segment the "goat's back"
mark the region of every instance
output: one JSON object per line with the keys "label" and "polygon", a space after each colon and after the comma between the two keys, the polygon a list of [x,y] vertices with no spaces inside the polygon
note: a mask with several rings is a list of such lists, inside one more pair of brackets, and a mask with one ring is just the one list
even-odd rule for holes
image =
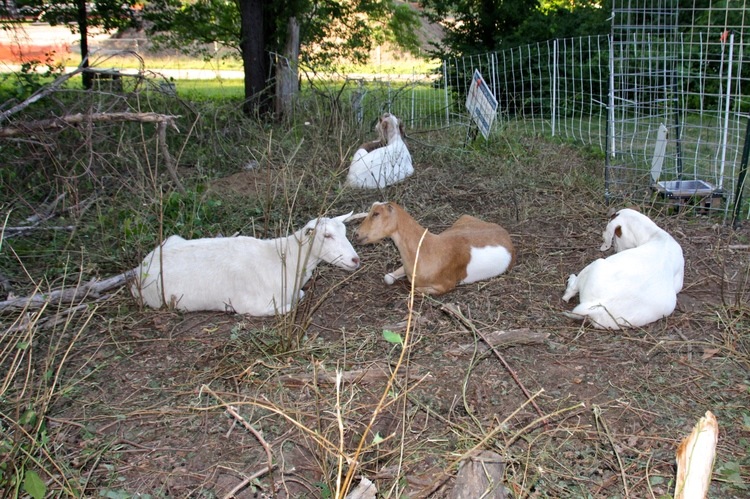
{"label": "goat's back", "polygon": [[580,272],[576,283],[580,297],[580,303],[572,312],[577,315],[588,316],[596,328],[618,329],[622,326],[640,327],[670,315],[674,311],[676,304],[676,297],[672,257],[662,244],[653,242],[614,254],[604,259],[597,259]]}
{"label": "goat's back", "polygon": [[515,251],[509,233],[504,228],[497,224],[481,220],[469,215],[463,215],[450,227],[441,233],[426,239],[426,247],[422,248],[423,253],[420,274],[421,279],[418,285],[431,286],[436,289],[450,290],[457,284],[470,283],[495,277],[507,271],[515,262]]}
{"label": "goat's back", "polygon": [[287,299],[282,292],[282,286],[293,288],[295,283],[281,283],[283,276],[278,240],[262,240],[250,237],[239,236],[231,238],[209,238],[189,240],[171,238],[146,256],[141,265],[139,274],[132,290],[133,294],[142,298],[145,305],[156,308],[166,304],[185,311],[210,310],[228,310],[255,315],[273,315],[275,307],[282,307]]}
{"label": "goat's back", "polygon": [[508,247],[512,247],[511,239],[507,230],[498,224],[492,222],[488,222],[469,215],[463,215],[450,227],[438,235],[441,237],[450,238],[460,238],[466,241],[472,247],[481,247],[491,245],[502,245]]}
{"label": "goat's back", "polygon": [[348,171],[346,184],[351,187],[369,189],[382,188],[392,184],[397,183],[412,175],[414,171],[411,156],[403,140],[398,136],[385,146],[377,148],[371,151],[361,148],[356,151]]}

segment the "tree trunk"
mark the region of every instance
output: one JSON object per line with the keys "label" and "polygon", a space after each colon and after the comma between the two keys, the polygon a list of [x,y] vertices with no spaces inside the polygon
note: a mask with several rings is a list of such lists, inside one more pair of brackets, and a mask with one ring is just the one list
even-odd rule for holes
{"label": "tree trunk", "polygon": [[85,70],[89,67],[89,55],[87,39],[88,35],[88,24],[86,0],[77,0],[78,26],[80,31],[81,55],[82,60],[81,67],[83,68],[82,77],[83,87],[89,91],[93,86],[93,74]]}
{"label": "tree trunk", "polygon": [[248,116],[252,116],[270,111],[271,105],[268,86],[269,70],[268,54],[266,52],[266,38],[265,23],[266,7],[269,0],[239,0],[241,22],[240,41],[240,47],[244,69],[244,78],[245,98],[243,109]]}
{"label": "tree trunk", "polygon": [[296,17],[290,17],[287,24],[287,38],[282,57],[277,57],[276,72],[276,100],[275,107],[276,117],[279,119],[292,115],[294,101],[299,91],[298,67],[300,47],[300,27]]}

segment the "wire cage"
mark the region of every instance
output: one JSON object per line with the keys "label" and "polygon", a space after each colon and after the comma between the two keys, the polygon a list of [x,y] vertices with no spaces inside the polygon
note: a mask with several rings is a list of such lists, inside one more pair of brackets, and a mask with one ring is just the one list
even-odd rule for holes
{"label": "wire cage", "polygon": [[636,198],[639,202],[651,196],[678,210],[690,207],[701,211],[726,209],[733,202],[735,181],[742,151],[747,101],[742,94],[747,77],[741,72],[744,54],[742,17],[740,10],[745,7],[699,8],[680,9],[677,0],[613,0],[605,187],[607,199]]}

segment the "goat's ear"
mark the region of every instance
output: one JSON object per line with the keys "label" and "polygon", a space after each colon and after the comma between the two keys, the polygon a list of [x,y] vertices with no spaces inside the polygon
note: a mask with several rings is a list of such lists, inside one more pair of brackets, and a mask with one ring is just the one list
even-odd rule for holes
{"label": "goat's ear", "polygon": [[353,211],[350,211],[348,214],[342,215],[334,218],[333,220],[338,221],[343,223],[347,222],[347,219],[353,215]]}
{"label": "goat's ear", "polygon": [[614,237],[622,237],[622,229],[621,225],[616,225],[610,222],[607,226],[603,234],[603,239],[604,241],[600,249],[601,251],[605,251],[609,249],[612,245]]}
{"label": "goat's ear", "polygon": [[403,121],[399,119],[398,122],[398,126],[400,134],[402,138],[405,137],[405,129]]}
{"label": "goat's ear", "polygon": [[319,222],[319,221],[318,217],[314,219],[309,221],[305,226],[303,230],[303,235],[307,236],[312,233],[315,229]]}
{"label": "goat's ear", "polygon": [[381,127],[381,131],[385,140],[387,140],[389,135],[388,132],[390,125],[389,121],[387,120],[382,120],[380,124]]}

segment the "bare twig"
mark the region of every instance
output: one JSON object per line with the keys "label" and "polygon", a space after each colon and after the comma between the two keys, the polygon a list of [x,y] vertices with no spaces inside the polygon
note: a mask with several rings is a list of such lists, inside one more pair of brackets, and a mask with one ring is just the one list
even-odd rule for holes
{"label": "bare twig", "polygon": [[484,336],[468,318],[462,313],[458,307],[453,304],[443,304],[441,308],[455,317],[470,330],[479,337],[491,348],[493,352],[503,365],[523,392],[527,398],[532,404],[539,415],[544,419],[544,416],[541,410],[533,399],[528,391],[518,377],[515,372],[500,354],[492,343],[487,340]]}
{"label": "bare twig", "polygon": [[389,378],[380,398],[372,413],[370,420],[362,433],[362,437],[350,461],[350,465],[343,483],[343,491],[347,491],[351,484],[357,469],[357,461],[363,450],[366,439],[385,404],[385,400],[389,396],[399,370],[403,364],[410,346],[414,300],[415,294],[415,277],[419,260],[420,252],[424,238],[428,231],[426,228],[419,241],[416,252],[414,269],[412,270],[410,296],[409,297],[407,326],[401,346],[401,351],[398,359],[393,369],[392,376]]}
{"label": "bare twig", "polygon": [[169,173],[177,188],[181,194],[186,194],[186,189],[180,181],[178,177],[175,162],[171,155],[167,146],[166,135],[166,131],[167,125],[171,122],[167,121],[159,121],[157,124],[157,129],[159,145],[160,150]]}
{"label": "bare twig", "polygon": [[616,445],[603,417],[600,406],[595,405],[593,408],[594,413],[597,424],[601,424],[605,434],[612,448],[618,463],[623,484],[625,498],[630,497],[628,485],[622,460],[619,453]]}
{"label": "bare twig", "polygon": [[271,472],[277,468],[277,464],[273,464],[270,468],[263,468],[248,476],[240,483],[224,496],[224,499],[230,499],[235,497],[236,493],[243,489],[251,482]]}

